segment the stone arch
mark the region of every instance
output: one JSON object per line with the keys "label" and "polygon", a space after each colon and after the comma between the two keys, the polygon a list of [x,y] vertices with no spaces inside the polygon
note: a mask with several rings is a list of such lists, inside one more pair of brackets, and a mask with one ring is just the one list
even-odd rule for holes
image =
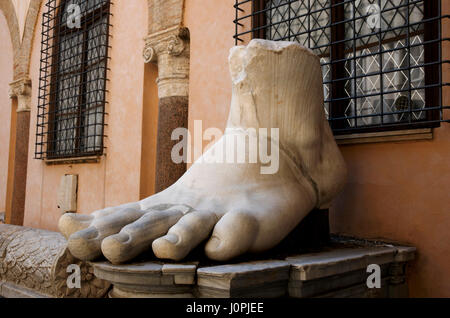
{"label": "stone arch", "polygon": [[31,55],[33,40],[35,35],[36,25],[38,19],[41,6],[42,0],[31,0],[27,13],[25,21],[23,37],[18,54],[18,62],[19,62],[17,70],[15,73],[15,79],[20,78],[28,76],[30,65]]}
{"label": "stone arch", "polygon": [[0,9],[3,13],[6,19],[8,26],[10,34],[12,44],[13,48],[14,60],[14,78],[16,79],[15,73],[18,66],[20,62],[18,59],[20,48],[21,42],[20,35],[20,31],[17,17],[14,6],[11,0],[2,0],[0,3]]}
{"label": "stone arch", "polygon": [[31,51],[35,30],[36,23],[38,19],[41,4],[43,0],[31,0],[29,6],[25,22],[23,37],[21,38],[20,30],[14,5],[11,0],[2,0],[0,3],[0,10],[4,13],[9,29],[13,47],[14,59],[14,81],[28,76],[30,64]]}

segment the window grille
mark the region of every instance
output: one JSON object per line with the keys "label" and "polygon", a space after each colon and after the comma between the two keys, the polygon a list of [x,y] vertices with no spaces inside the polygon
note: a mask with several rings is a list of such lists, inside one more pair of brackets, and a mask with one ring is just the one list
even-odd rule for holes
{"label": "window grille", "polygon": [[82,157],[102,154],[104,147],[103,143],[105,114],[107,73],[108,67],[109,31],[110,23],[110,0],[48,0],[46,4],[46,12],[43,12],[40,70],[35,157],[39,159],[49,159]]}
{"label": "window grille", "polygon": [[273,40],[295,41],[313,50],[320,58],[322,67],[325,109],[326,115],[335,134],[432,127],[437,127],[442,122],[449,122],[449,106],[442,106],[442,87],[449,84],[442,82],[442,64],[450,62],[442,59],[441,44],[449,38],[442,38],[441,21],[450,17],[441,15],[441,1],[390,0],[237,0],[234,6],[236,10],[235,25],[235,40],[237,45],[251,38],[263,38]]}

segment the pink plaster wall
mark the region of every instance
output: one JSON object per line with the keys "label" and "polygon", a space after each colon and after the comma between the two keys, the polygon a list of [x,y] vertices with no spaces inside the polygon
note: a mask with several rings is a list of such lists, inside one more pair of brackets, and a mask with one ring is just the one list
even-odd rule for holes
{"label": "pink plaster wall", "polygon": [[61,177],[65,174],[77,174],[79,179],[78,192],[78,212],[87,214],[101,208],[139,200],[140,155],[141,147],[144,66],[142,55],[143,39],[147,32],[147,1],[115,1],[112,10],[113,16],[111,20],[112,26],[110,32],[113,36],[110,43],[110,67],[107,99],[109,103],[106,108],[108,115],[106,119],[107,126],[105,143],[107,148],[106,154],[99,163],[63,165],[47,165],[42,161],[34,159],[34,149],[37,103],[37,85],[39,78],[39,66],[41,22],[42,14],[40,14],[33,44],[30,74],[33,83],[30,140],[27,183],[27,192],[25,212],[25,226],[56,230],[60,213],[57,207],[57,193]]}
{"label": "pink plaster wall", "polygon": [[9,147],[10,137],[10,128],[12,104],[8,94],[9,88],[9,84],[13,79],[13,49],[8,26],[4,15],[2,11],[0,11],[0,36],[1,42],[0,65],[0,118],[2,122],[0,126],[0,212],[5,212],[8,168]]}
{"label": "pink plaster wall", "polygon": [[[227,121],[231,96],[231,80],[228,69],[228,58],[229,50],[234,44],[234,28],[233,24],[234,16],[233,0],[216,1],[185,0],[185,7],[184,24],[189,28],[191,41],[190,57],[189,108],[189,129],[193,137],[194,120],[202,120],[203,130],[212,127],[217,127],[223,131]],[[209,143],[205,142],[204,147]]]}

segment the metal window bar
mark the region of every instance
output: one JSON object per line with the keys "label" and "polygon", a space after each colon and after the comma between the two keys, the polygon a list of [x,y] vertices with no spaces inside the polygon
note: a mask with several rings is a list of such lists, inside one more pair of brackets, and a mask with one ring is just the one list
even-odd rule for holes
{"label": "metal window bar", "polygon": [[320,57],[323,74],[325,112],[335,134],[432,127],[437,127],[443,122],[450,122],[450,107],[443,105],[442,88],[450,84],[442,82],[442,66],[450,62],[442,59],[442,42],[450,40],[442,37],[441,22],[450,16],[441,14],[441,1],[407,0],[235,0],[235,45],[245,43],[248,37],[296,41],[310,48]]}
{"label": "metal window bar", "polygon": [[[109,32],[111,15],[110,8],[111,0],[47,0],[42,22],[40,70],[35,150],[35,159],[53,159],[91,156],[104,154],[104,133],[106,110],[106,88],[109,57],[108,53],[110,36]],[[79,26],[76,17],[79,8]]]}

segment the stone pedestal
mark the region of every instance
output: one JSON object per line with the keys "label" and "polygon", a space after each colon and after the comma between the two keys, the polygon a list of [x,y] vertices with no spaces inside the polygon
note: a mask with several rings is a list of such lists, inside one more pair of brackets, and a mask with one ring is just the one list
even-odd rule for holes
{"label": "stone pedestal", "polygon": [[[95,276],[113,283],[113,288],[109,295],[111,297],[196,297],[206,298],[219,297],[223,298],[256,297],[272,298],[277,297],[291,297],[295,298],[314,297],[346,297],[379,298],[408,297],[407,290],[405,269],[408,262],[414,259],[415,248],[334,237],[329,245],[315,252],[288,256],[281,259],[268,259],[230,264],[204,265],[200,263],[178,264],[150,261],[126,265],[113,265],[108,262],[92,262]],[[372,264],[379,264],[381,288],[369,288],[366,282],[369,275],[366,268]]]}
{"label": "stone pedestal", "polygon": [[195,284],[195,279],[197,264],[166,264],[159,262],[147,262],[124,265],[113,265],[108,262],[100,262],[98,263],[92,263],[94,266],[94,273],[97,277],[112,283],[113,288],[108,295],[112,298],[127,297],[138,298],[151,298],[158,297],[162,298],[179,297],[188,298],[193,296],[193,288]]}

